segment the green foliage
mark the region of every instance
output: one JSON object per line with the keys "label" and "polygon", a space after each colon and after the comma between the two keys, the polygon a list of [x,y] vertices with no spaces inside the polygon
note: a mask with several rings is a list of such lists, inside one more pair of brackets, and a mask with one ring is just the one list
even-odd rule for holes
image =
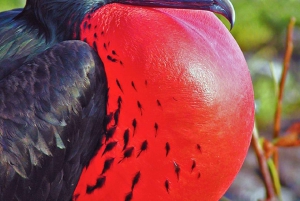
{"label": "green foliage", "polygon": [[275,110],[276,100],[276,96],[273,89],[274,89],[274,85],[271,77],[264,75],[260,75],[253,79],[254,83],[255,94],[256,106],[256,119],[259,127],[260,126],[264,126],[268,124],[273,121]]}
{"label": "green foliage", "polygon": [[24,7],[25,3],[25,0],[1,0],[0,5],[0,12],[5,10],[9,10],[14,8],[23,7]]}
{"label": "green foliage", "polygon": [[[296,26],[300,26],[300,0],[231,0],[235,8],[236,12],[236,22],[234,27],[232,33],[239,44],[242,50],[247,52],[249,51],[254,52],[269,45],[271,45],[276,48],[276,49],[272,49],[273,53],[277,53],[277,48],[283,49],[285,34],[286,27],[288,23],[291,16],[295,16],[298,21]],[[275,54],[271,54],[272,57]]]}

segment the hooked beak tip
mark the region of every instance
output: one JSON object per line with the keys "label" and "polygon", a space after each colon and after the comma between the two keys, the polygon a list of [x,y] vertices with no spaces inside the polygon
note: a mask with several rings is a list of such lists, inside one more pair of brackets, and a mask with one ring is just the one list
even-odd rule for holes
{"label": "hooked beak tip", "polygon": [[223,15],[230,23],[232,28],[234,24],[235,20],[235,11],[233,6],[230,0],[107,0],[107,3],[120,3],[133,5],[144,6],[156,7],[173,8],[189,9],[202,10],[206,10]]}
{"label": "hooked beak tip", "polygon": [[222,15],[229,21],[231,26],[230,29],[232,29],[234,25],[235,21],[235,11],[233,6],[230,0],[214,0],[215,3],[214,4],[211,8],[211,11],[218,13]]}

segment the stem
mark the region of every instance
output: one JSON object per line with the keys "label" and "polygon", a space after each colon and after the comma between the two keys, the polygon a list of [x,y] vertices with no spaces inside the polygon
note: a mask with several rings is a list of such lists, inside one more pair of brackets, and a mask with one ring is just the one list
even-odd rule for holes
{"label": "stem", "polygon": [[272,176],[273,185],[276,193],[279,200],[282,201],[281,191],[281,187],[280,180],[277,169],[276,168],[274,162],[270,157],[267,161],[267,162],[271,176]]}
{"label": "stem", "polygon": [[267,161],[265,157],[263,148],[261,144],[260,144],[258,131],[255,123],[252,138],[252,144],[254,148],[258,161],[260,169],[262,174],[263,180],[265,187],[267,196],[267,200],[272,200],[276,198],[275,196],[275,192],[272,179],[269,171]]}
{"label": "stem", "polygon": [[[293,31],[296,19],[293,16],[290,20],[288,27],[287,33],[286,44],[286,48],[284,60],[283,65],[283,70],[280,82],[276,110],[274,124],[274,130],[273,137],[274,139],[279,137],[279,134],[281,126],[281,122],[280,122],[282,110],[282,102],[284,90],[284,86],[286,81],[287,73],[289,69],[291,56],[293,51]],[[273,157],[275,165],[276,166],[278,172],[279,162],[278,150],[275,150]]]}

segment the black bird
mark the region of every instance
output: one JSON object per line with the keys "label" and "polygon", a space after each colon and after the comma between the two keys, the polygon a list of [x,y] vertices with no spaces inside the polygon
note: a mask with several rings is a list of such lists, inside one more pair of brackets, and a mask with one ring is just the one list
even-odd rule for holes
{"label": "black bird", "polygon": [[[232,20],[230,7],[224,7],[225,3],[220,0],[199,0],[195,2],[185,0],[171,1],[118,0],[112,1],[96,0],[27,0],[25,8],[0,13],[0,201],[19,200],[34,201],[53,200],[70,200],[78,181],[83,168],[88,166],[91,159],[97,152],[106,138],[106,120],[108,116],[106,111],[108,88],[103,63],[93,48],[86,43],[80,40],[80,25],[88,15],[106,4],[115,2],[119,3],[146,6],[203,9],[221,13]],[[223,7],[217,5],[223,3]]]}

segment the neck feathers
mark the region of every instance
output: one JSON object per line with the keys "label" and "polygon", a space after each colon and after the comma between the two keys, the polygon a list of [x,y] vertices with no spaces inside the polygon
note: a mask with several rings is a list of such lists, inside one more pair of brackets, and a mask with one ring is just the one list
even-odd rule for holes
{"label": "neck feathers", "polygon": [[80,29],[80,25],[84,17],[89,13],[106,4],[106,0],[39,0],[27,0],[26,5],[23,11],[17,18],[23,19],[27,20],[30,26],[37,26],[40,30],[41,35],[44,35],[48,42],[54,41],[59,42],[64,40],[77,39],[79,38]]}

